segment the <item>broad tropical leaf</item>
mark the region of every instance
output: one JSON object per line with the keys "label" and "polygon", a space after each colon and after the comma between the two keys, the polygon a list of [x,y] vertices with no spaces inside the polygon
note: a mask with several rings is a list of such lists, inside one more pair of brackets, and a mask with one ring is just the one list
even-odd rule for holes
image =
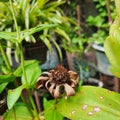
{"label": "broad tropical leaf", "polygon": [[17,89],[9,90],[8,92],[7,101],[8,109],[11,109],[19,98],[23,89],[25,88],[25,84],[23,87],[23,85],[16,88]]}
{"label": "broad tropical leaf", "polygon": [[110,62],[115,68],[120,69],[119,65],[120,67],[120,51],[119,53],[120,49],[120,45],[119,45],[117,40],[114,39],[114,37],[110,36],[108,37],[106,38],[108,39],[106,39],[104,44],[105,52]]}
{"label": "broad tropical leaf", "polygon": [[[27,79],[27,83],[26,82],[25,77],[24,79],[24,75],[22,75],[22,84],[27,84],[28,84],[29,87],[33,87],[35,84],[38,77],[40,76],[41,72],[40,66],[38,62],[39,61],[33,60],[28,60],[30,61],[26,61],[25,65],[26,63],[27,65],[25,68]],[[28,65],[28,63],[29,63],[29,64]]]}
{"label": "broad tropical leaf", "polygon": [[108,120],[118,120],[120,117],[120,94],[110,91],[106,89],[90,86],[83,86],[79,88],[75,96],[68,98],[67,100],[64,98],[58,102],[59,103],[55,105],[55,107],[60,113],[68,118],[69,118],[73,120]]}

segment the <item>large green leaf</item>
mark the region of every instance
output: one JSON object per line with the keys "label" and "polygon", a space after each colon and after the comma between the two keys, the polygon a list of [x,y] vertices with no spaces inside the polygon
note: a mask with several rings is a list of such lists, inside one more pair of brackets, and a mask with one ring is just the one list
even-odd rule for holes
{"label": "large green leaf", "polygon": [[106,39],[104,44],[105,52],[110,62],[113,66],[119,70],[120,70],[120,66],[119,68],[120,64],[120,51],[119,53],[120,49],[120,45],[119,45],[117,40],[115,39],[113,38],[115,37],[110,36],[108,37],[106,38],[108,39]]}
{"label": "large green leaf", "polygon": [[27,78],[27,83],[26,82],[25,77],[24,79],[24,75],[22,75],[22,84],[29,84],[28,85],[29,87],[33,87],[35,85],[36,81],[40,75],[41,73],[40,65],[39,65],[38,61],[34,60],[29,60],[28,63],[29,61],[29,65],[26,60],[27,67],[26,65],[25,70]]}
{"label": "large green leaf", "polygon": [[54,108],[55,102],[56,101],[47,101],[45,98],[44,101],[44,106],[45,112],[44,110],[45,114],[44,113],[45,120],[63,120],[63,116]]}
{"label": "large green leaf", "polygon": [[23,85],[16,88],[17,89],[10,90],[8,91],[7,102],[8,109],[11,109],[19,98],[23,89],[25,88],[25,84],[23,87]]}
{"label": "large green leaf", "polygon": [[0,83],[4,83],[14,81],[15,77],[14,75],[10,74],[6,75],[0,75]]}
{"label": "large green leaf", "polygon": [[[25,69],[29,69],[29,66],[33,65],[31,64],[36,64],[37,62],[37,64],[39,63],[35,60],[26,60],[25,62],[24,60],[25,66],[24,65]],[[21,64],[14,72],[14,75],[18,77],[22,76],[23,72]]]}
{"label": "large green leaf", "polygon": [[79,88],[75,96],[73,96],[67,99],[63,98],[55,105],[55,108],[63,115],[73,120],[119,120],[120,118],[120,94],[110,91],[109,90],[97,87],[89,86],[83,86]]}
{"label": "large green leaf", "polygon": [[3,120],[16,120],[14,119],[19,120],[33,120],[33,119],[26,106],[22,104],[18,105],[15,105],[15,107],[7,112],[5,113],[3,118],[5,119]]}

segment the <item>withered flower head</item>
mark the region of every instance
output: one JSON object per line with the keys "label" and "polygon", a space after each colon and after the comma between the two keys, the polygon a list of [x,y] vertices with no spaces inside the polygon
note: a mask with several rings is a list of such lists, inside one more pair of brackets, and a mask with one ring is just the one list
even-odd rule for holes
{"label": "withered flower head", "polygon": [[69,96],[71,96],[75,95],[75,90],[74,90],[78,83],[79,77],[77,73],[73,71],[69,71],[64,67],[62,65],[58,65],[58,66],[48,72],[43,72],[39,78],[38,79],[36,84],[36,88],[38,89],[45,86],[54,98],[60,98],[62,93],[65,91],[66,93],[66,98],[65,96],[66,100]]}

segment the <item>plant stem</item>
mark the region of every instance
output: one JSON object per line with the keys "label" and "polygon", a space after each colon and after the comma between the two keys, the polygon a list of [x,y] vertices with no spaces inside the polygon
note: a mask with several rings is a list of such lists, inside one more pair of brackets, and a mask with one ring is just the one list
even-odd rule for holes
{"label": "plant stem", "polygon": [[[23,50],[22,50],[22,42],[20,42],[20,32],[19,32],[19,28],[18,27],[17,21],[16,22],[15,13],[14,13],[13,5],[12,5],[12,0],[9,0],[10,1],[10,6],[11,6],[12,15],[13,15],[14,23],[15,23],[16,31],[17,31],[17,39],[20,47],[20,54],[21,54],[21,65],[22,65],[23,74],[26,84],[29,85],[27,80],[27,76],[26,76],[25,65],[24,65],[24,54],[23,54]],[[30,101],[35,112],[35,115],[37,115],[38,120],[40,120],[38,114],[37,114],[37,110],[33,99],[29,89],[27,89],[28,94],[30,99]],[[26,105],[28,109],[30,111],[30,113],[33,111],[30,111],[30,109],[29,108],[28,105]],[[27,102],[24,101],[24,99],[23,99],[24,102],[27,104]],[[20,43],[19,42],[20,42]]]}
{"label": "plant stem", "polygon": [[9,70],[11,70],[11,67],[7,57],[2,46],[1,41],[0,42],[0,50],[4,60],[6,65]]}
{"label": "plant stem", "polygon": [[34,94],[35,99],[37,107],[39,113],[42,112],[42,108],[40,102],[41,104],[37,91],[35,91]]}
{"label": "plant stem", "polygon": [[21,60],[21,64],[23,72],[23,74],[26,84],[28,84],[26,73],[24,66],[25,66],[24,61],[24,56],[22,48],[22,43],[20,43],[20,50]]}
{"label": "plant stem", "polygon": [[[21,57],[21,62],[23,73],[24,78],[27,85],[28,85],[28,84],[26,73],[25,69],[24,65],[25,67],[24,60],[24,56],[22,48],[22,43],[20,43],[20,47]],[[35,104],[29,89],[27,89],[28,94],[30,99],[30,101],[35,112],[35,116],[36,114],[38,119],[39,120],[39,118]]]}
{"label": "plant stem", "polygon": [[8,0],[10,1],[11,10],[13,17],[13,21],[14,19],[15,26],[17,33],[17,39],[19,43],[20,40],[20,35],[18,25],[16,20],[14,11],[13,7],[12,0]]}
{"label": "plant stem", "polygon": [[112,23],[112,20],[110,10],[110,2],[111,1],[107,0],[106,9],[107,7],[108,17],[108,23]]}
{"label": "plant stem", "polygon": [[14,120],[18,120],[16,118],[16,114],[15,107],[13,107],[14,119]]}
{"label": "plant stem", "polygon": [[34,118],[33,111],[32,113],[31,109],[29,105],[25,99],[23,95],[21,95],[21,98],[23,102],[24,102],[27,107],[28,110],[32,117],[33,118]]}

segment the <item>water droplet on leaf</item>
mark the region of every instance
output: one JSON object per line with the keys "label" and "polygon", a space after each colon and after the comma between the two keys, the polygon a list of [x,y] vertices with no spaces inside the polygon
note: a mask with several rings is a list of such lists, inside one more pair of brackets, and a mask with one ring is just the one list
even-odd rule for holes
{"label": "water droplet on leaf", "polygon": [[89,105],[85,104],[82,106],[82,110],[86,110],[88,106]]}
{"label": "water droplet on leaf", "polygon": [[93,112],[88,112],[88,115],[92,116],[93,114]]}
{"label": "water droplet on leaf", "polygon": [[94,112],[100,112],[101,111],[100,107],[94,107]]}

